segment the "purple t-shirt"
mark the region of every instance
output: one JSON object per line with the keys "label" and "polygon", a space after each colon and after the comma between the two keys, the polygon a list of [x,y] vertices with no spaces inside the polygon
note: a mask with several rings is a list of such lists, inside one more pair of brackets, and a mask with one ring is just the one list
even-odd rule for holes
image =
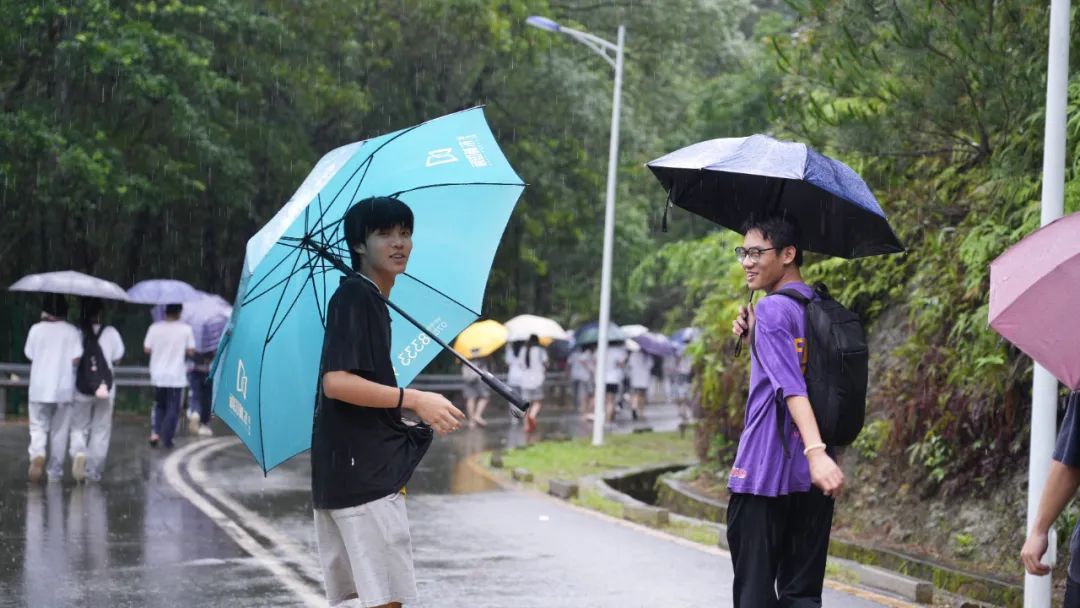
{"label": "purple t-shirt", "polygon": [[[797,301],[782,295],[764,297],[756,306],[755,341],[757,356],[751,355],[750,388],[747,401],[744,429],[741,435],[735,461],[730,473],[728,487],[732,492],[768,496],[776,496],[809,491],[811,484],[808,462],[803,453],[803,442],[784,404],[784,430],[788,445],[787,456],[777,429],[778,409],[775,402],[776,390],[782,390],[784,396],[807,396],[804,373],[807,357],[805,334],[805,310]],[[803,282],[784,284],[783,289],[794,288],[808,297],[813,297],[813,290]]]}

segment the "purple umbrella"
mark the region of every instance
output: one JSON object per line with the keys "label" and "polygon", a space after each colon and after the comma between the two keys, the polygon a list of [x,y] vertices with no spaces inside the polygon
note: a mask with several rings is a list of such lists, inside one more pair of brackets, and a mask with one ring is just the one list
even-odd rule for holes
{"label": "purple umbrella", "polygon": [[142,281],[132,286],[127,292],[128,297],[131,302],[145,304],[170,304],[187,302],[199,298],[201,293],[190,285],[182,281],[169,279],[152,279]]}
{"label": "purple umbrella", "polygon": [[989,322],[992,328],[1015,345],[1072,390],[1080,390],[1080,326],[1077,322],[1077,303],[1080,299],[1080,219],[1080,213],[1075,213],[1046,225],[1014,245],[990,264]]}
{"label": "purple umbrella", "polygon": [[684,346],[695,340],[701,333],[701,329],[694,327],[685,327],[676,331],[670,336],[670,340],[678,347]]}
{"label": "purple umbrella", "polygon": [[649,332],[632,338],[641,347],[643,351],[651,355],[662,357],[675,355],[677,352],[676,346],[667,337],[660,333]]}

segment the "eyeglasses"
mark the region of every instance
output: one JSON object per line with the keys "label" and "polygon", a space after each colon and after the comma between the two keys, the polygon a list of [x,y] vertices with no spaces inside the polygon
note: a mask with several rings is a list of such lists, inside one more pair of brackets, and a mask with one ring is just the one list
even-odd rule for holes
{"label": "eyeglasses", "polygon": [[775,247],[767,248],[760,248],[754,247],[748,248],[740,247],[736,247],[734,251],[737,259],[740,262],[744,261],[748,256],[752,262],[757,264],[763,252],[774,250],[778,250],[780,249]]}

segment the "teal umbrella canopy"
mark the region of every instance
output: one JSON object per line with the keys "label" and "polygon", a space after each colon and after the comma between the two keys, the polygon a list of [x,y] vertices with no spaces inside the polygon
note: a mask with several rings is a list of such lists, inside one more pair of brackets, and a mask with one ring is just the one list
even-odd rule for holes
{"label": "teal umbrella canopy", "polygon": [[309,448],[328,303],[351,260],[342,230],[342,217],[354,203],[375,196],[394,196],[410,206],[414,215],[413,250],[405,273],[398,277],[390,296],[392,327],[391,357],[399,386],[407,386],[442,348],[394,310],[395,305],[442,341],[449,341],[478,318],[494,254],[514,206],[525,186],[502,153],[479,107],[369,140],[348,144],[325,155],[282,209],[249,240],[235,306],[214,366],[214,410],[237,434],[266,471]]}

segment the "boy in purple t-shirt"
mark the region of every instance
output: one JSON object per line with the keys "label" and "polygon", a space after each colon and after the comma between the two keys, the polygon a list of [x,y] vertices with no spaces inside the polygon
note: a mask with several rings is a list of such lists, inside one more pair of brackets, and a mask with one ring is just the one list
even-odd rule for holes
{"label": "boy in purple t-shirt", "polygon": [[[734,598],[736,607],[820,606],[834,502],[844,483],[843,474],[824,445],[807,394],[804,374],[807,357],[803,306],[790,297],[778,295],[764,298],[756,307],[741,307],[739,317],[733,321],[733,333],[748,342],[753,339],[750,381],[744,428],[729,479],[730,497],[727,514],[727,536],[734,567]],[[811,298],[814,292],[803,281],[799,270],[802,260],[798,227],[788,219],[766,218],[746,224],[743,245],[735,252],[745,271],[749,289],[765,291],[767,296],[780,289],[793,289]]]}

